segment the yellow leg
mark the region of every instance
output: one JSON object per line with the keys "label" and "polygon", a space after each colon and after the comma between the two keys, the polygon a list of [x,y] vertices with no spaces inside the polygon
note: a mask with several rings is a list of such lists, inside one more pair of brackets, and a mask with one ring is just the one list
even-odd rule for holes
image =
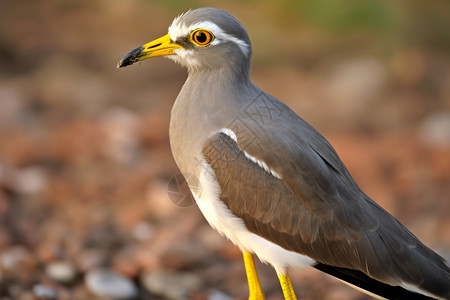
{"label": "yellow leg", "polygon": [[297,300],[295,293],[292,286],[291,282],[287,273],[286,274],[278,273],[279,280],[283,291],[284,296],[286,300]]}
{"label": "yellow leg", "polygon": [[253,255],[249,252],[244,250],[243,253],[244,262],[248,281],[249,289],[249,300],[264,300],[265,298],[260,285],[258,275],[255,266],[253,258]]}

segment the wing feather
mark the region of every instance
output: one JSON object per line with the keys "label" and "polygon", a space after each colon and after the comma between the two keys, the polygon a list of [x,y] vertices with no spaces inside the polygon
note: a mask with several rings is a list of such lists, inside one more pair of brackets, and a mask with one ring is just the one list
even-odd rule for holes
{"label": "wing feather", "polygon": [[[257,139],[262,137],[275,147],[255,150],[254,145],[260,147],[261,143],[252,143],[242,147],[238,144],[241,137],[237,135],[237,142],[224,133],[216,133],[205,143],[202,153],[206,161],[213,169],[222,191],[221,199],[235,215],[243,219],[247,229],[277,244],[286,249],[306,255],[323,264],[360,271],[373,278],[391,285],[399,285],[403,282],[409,282],[422,288],[432,290],[450,281],[448,268],[440,257],[425,246],[401,224],[363,193],[357,186],[328,142],[317,133],[311,146],[300,138],[273,134],[267,129],[260,132],[254,130]],[[282,177],[277,178],[246,157],[246,153],[262,161]],[[425,279],[430,277],[438,283]]]}

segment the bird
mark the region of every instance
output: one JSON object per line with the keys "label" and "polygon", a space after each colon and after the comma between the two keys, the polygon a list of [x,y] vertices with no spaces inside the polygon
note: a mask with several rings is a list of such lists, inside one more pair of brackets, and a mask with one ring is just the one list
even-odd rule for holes
{"label": "bird", "polygon": [[187,68],[188,76],[173,105],[169,127],[170,143],[174,159],[187,182],[197,205],[210,225],[242,250],[249,288],[249,299],[265,299],[255,267],[254,255],[275,269],[285,299],[297,299],[287,269],[298,267],[314,267],[378,298],[395,299],[450,299],[450,270],[446,260],[426,246],[403,225],[375,202],[360,189],[330,143],[316,130],[285,104],[252,83],[250,76],[252,48],[248,32],[238,19],[220,8],[205,7],[187,11],[174,19],[166,35],[132,50],[121,59],[117,67],[125,67],[151,57],[164,56]]}

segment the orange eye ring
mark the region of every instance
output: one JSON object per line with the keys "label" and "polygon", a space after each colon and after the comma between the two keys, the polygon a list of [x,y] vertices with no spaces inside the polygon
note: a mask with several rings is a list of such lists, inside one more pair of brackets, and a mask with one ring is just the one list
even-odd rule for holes
{"label": "orange eye ring", "polygon": [[203,29],[197,29],[192,32],[190,36],[191,41],[198,46],[203,47],[210,45],[213,41],[215,37],[214,36],[209,30]]}

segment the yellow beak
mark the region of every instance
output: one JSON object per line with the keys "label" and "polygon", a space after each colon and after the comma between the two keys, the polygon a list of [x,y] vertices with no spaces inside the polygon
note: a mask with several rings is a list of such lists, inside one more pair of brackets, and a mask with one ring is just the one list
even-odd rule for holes
{"label": "yellow beak", "polygon": [[125,67],[139,61],[141,61],[151,57],[173,55],[175,50],[183,47],[173,42],[168,34],[165,35],[151,42],[145,44],[131,51],[122,58],[118,64],[117,68]]}

